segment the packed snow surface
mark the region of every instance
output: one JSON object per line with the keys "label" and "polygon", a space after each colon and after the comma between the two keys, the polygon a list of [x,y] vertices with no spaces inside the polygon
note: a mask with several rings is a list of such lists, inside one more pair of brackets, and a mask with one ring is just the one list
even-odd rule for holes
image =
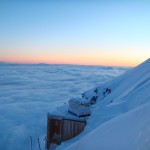
{"label": "packed snow surface", "polygon": [[[70,98],[75,97],[80,97],[83,92],[87,90],[98,86],[109,80],[113,79],[117,76],[127,71],[130,68],[118,67],[89,66],[58,65],[48,65],[44,64],[32,65],[24,65],[4,63],[0,63],[0,150],[30,150],[30,136],[32,136],[33,144],[33,150],[37,150],[38,148],[37,140],[40,139],[41,146],[44,146],[44,138],[46,134],[47,117],[47,113],[52,111],[65,103],[67,103]],[[110,114],[108,112],[108,118],[106,116],[107,111],[100,111],[101,107],[98,113],[95,111],[92,116],[98,117],[98,120],[104,121],[110,118]],[[148,86],[146,80],[142,85],[138,84],[133,86],[130,90],[130,97],[136,96],[132,91],[133,89],[140,90],[144,86]],[[131,104],[127,107],[131,107],[135,103],[129,103]],[[124,95],[123,99],[125,102],[127,98]],[[138,99],[141,96],[136,95]],[[143,103],[142,99],[140,103]],[[145,96],[145,101],[147,99]],[[115,103],[119,102],[119,100]],[[90,126],[90,119],[89,124]],[[136,73],[139,74],[139,72]],[[93,106],[96,107],[96,105]]]}
{"label": "packed snow surface", "polygon": [[[60,146],[57,147],[57,149],[73,150],[92,150],[90,149],[99,150],[101,149],[104,150],[150,150],[150,116],[149,118],[150,110],[150,59],[149,59],[138,66],[128,71],[116,78],[88,91],[84,92],[84,96],[90,99],[94,95],[95,97],[95,90],[99,91],[96,93],[98,97],[97,102],[92,108],[92,113],[91,117],[89,117],[87,121],[87,125],[84,131],[80,135],[69,141],[64,143]],[[108,93],[109,89],[112,91]]]}
{"label": "packed snow surface", "polygon": [[149,150],[150,148],[150,117],[148,117],[150,113],[150,103],[147,104],[139,107],[122,115],[111,120],[98,127],[86,136],[81,139],[78,143],[73,144],[67,148],[65,149],[68,150],[93,150],[91,149],[97,150],[101,150],[99,149],[106,150]]}

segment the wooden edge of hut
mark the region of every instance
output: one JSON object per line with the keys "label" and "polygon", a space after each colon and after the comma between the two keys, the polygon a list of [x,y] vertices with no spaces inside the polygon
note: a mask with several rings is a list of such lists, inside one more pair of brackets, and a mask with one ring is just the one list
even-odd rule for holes
{"label": "wooden edge of hut", "polygon": [[47,116],[47,141],[46,145],[48,150],[49,150],[51,143],[55,143],[54,140],[55,140],[54,135],[55,133],[60,136],[57,137],[59,137],[59,141],[56,141],[57,146],[58,145],[61,144],[62,141],[65,141],[71,139],[81,133],[84,129],[86,125],[86,119],[84,118],[74,118],[66,116],[56,115],[48,113]]}

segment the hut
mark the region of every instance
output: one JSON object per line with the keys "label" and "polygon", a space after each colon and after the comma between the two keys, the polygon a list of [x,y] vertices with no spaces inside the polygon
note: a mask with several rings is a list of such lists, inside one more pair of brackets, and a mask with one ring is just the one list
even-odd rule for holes
{"label": "hut", "polygon": [[88,99],[82,98],[73,98],[71,99],[70,99],[68,103],[69,103],[69,105],[68,112],[69,112],[79,117],[89,116],[91,114],[90,107],[91,103],[90,105],[90,101],[86,100]]}
{"label": "hut", "polygon": [[66,141],[73,138],[74,137],[81,133],[84,129],[86,125],[86,120],[84,119],[78,118],[74,118],[62,116],[53,115],[48,113],[47,122],[47,150],[49,150],[51,149],[51,145],[54,144],[58,145],[62,143],[60,142]]}

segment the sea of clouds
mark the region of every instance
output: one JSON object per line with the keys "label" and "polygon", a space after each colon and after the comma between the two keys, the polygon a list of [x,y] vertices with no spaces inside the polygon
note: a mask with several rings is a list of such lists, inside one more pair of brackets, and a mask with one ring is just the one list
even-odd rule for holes
{"label": "sea of clouds", "polygon": [[38,143],[37,141],[39,137],[42,149],[44,149],[44,138],[46,135],[47,117],[47,113],[52,111],[56,109],[56,108],[69,100],[69,98],[76,97],[80,97],[83,92],[101,84],[123,73],[129,69],[124,67],[115,67],[93,66],[64,65],[47,65],[45,64],[31,65],[0,63],[0,150],[30,150],[30,136],[32,136],[33,150],[38,150]]}

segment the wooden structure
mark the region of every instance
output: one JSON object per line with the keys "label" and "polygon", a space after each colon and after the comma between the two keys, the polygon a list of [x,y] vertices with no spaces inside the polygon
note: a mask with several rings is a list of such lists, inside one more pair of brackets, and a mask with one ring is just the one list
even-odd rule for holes
{"label": "wooden structure", "polygon": [[66,141],[73,138],[74,137],[81,133],[84,129],[86,125],[86,120],[84,119],[76,118],[72,118],[61,116],[59,116],[48,114],[47,123],[47,149],[49,150],[51,144],[56,144],[58,145],[62,143],[60,142]]}

